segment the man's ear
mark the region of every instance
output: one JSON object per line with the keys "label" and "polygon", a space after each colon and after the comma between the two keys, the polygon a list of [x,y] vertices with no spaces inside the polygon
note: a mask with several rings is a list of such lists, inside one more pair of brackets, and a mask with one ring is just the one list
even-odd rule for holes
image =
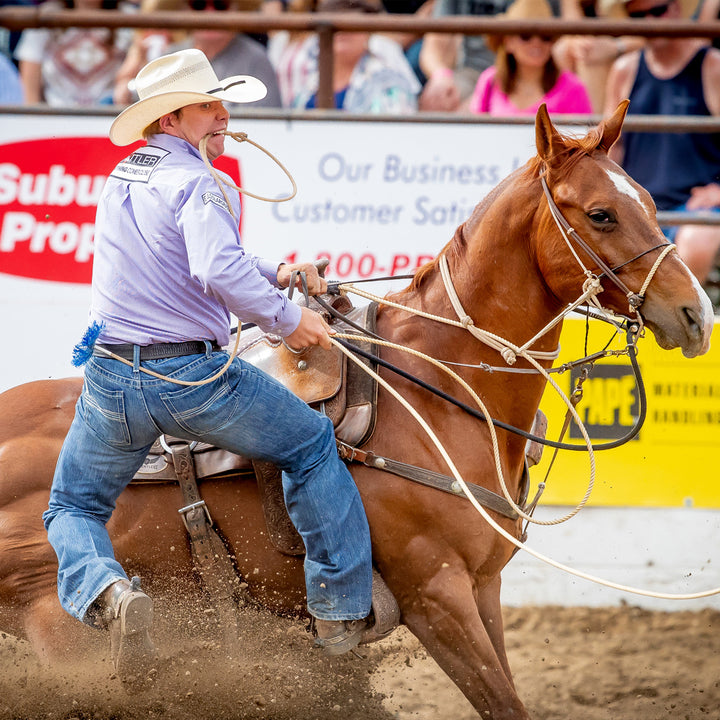
{"label": "man's ear", "polygon": [[159,125],[162,131],[167,134],[173,134],[172,130],[173,131],[177,124],[178,116],[176,112],[172,112],[164,115],[159,118]]}

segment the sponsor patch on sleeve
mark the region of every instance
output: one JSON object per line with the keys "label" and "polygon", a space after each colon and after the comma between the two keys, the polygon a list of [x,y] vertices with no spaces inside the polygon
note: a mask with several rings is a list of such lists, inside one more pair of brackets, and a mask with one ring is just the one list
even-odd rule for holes
{"label": "sponsor patch on sleeve", "polygon": [[144,182],[148,182],[151,175],[154,170],[159,164],[170,152],[160,148],[149,146],[145,146],[135,151],[116,166],[111,176],[123,180]]}
{"label": "sponsor patch on sleeve", "polygon": [[208,191],[203,194],[202,197],[204,204],[212,203],[219,207],[229,211],[229,208],[224,198],[217,194]]}

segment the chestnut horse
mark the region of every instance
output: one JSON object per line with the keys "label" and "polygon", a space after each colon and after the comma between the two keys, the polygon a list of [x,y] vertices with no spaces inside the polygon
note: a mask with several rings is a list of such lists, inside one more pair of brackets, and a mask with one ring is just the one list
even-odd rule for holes
{"label": "chestnut horse", "polygon": [[[671,252],[655,267],[664,243],[651,197],[606,156],[620,132],[628,103],[621,104],[613,116],[582,138],[563,137],[553,126],[543,105],[536,118],[537,156],[509,176],[481,202],[443,250],[457,295],[474,324],[521,347],[582,293],[587,268],[597,273],[596,259],[581,248],[570,249],[551,214],[541,181],[543,175],[556,206],[586,244],[636,292],[650,279],[639,313],[662,348],[680,347],[689,358],[707,351],[713,316],[709,300],[676,254]],[[370,520],[375,564],[398,601],[403,621],[484,718],[529,718],[515,690],[504,648],[499,575],[515,548],[489,526],[465,498],[449,495],[364,466],[351,466]],[[0,403],[0,628],[28,639],[42,656],[63,659],[83,626],[63,614],[56,597],[56,562],[41,523],[58,454],[82,385],[80,379],[34,382],[2,393]],[[480,394],[493,417],[529,431],[545,387],[541,374],[486,373],[478,364],[500,365],[499,352],[471,336],[465,328],[443,324],[389,304],[379,309],[377,333],[390,341],[462,365],[461,375]],[[256,483],[246,480],[209,479],[201,488],[217,528],[227,540],[251,595],[272,610],[291,610],[304,603],[303,561],[280,554],[269,544]],[[183,504],[179,488],[170,485],[130,486],[121,496],[109,526],[117,556],[128,571],[149,580],[192,575],[191,555],[177,509]],[[465,480],[500,492],[487,426],[404,379],[382,372],[428,421]],[[446,474],[447,468],[420,427],[388,392],[380,389],[376,428],[366,450]],[[391,297],[397,304],[447,318],[456,318],[436,261],[420,269],[409,287]],[[524,438],[501,433],[501,464],[510,492],[517,498],[524,461]],[[451,393],[459,392],[439,369],[401,351],[383,349],[383,358]],[[617,314],[628,314],[627,294],[604,276],[600,303]],[[532,350],[551,352],[558,346],[561,322],[534,343]],[[520,522],[492,514],[507,532],[519,536]]]}

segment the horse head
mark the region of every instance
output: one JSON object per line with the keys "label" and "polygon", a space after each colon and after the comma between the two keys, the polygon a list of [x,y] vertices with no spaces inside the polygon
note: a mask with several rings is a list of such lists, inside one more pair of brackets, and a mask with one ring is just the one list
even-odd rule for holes
{"label": "horse head", "polygon": [[[561,302],[571,302],[579,296],[579,289],[590,274],[600,278],[603,289],[597,300],[606,308],[620,315],[633,315],[635,308],[662,348],[669,349],[680,347],[685,356],[694,357],[708,351],[713,321],[711,302],[695,278],[665,238],[657,223],[655,205],[649,193],[608,157],[608,153],[619,137],[629,101],[619,104],[614,114],[582,138],[562,136],[552,124],[545,106],[541,106],[536,117],[536,143],[538,156],[524,167],[535,179],[543,178],[546,188],[545,197],[540,199],[533,251],[548,288]],[[553,204],[560,213],[553,217]]]}

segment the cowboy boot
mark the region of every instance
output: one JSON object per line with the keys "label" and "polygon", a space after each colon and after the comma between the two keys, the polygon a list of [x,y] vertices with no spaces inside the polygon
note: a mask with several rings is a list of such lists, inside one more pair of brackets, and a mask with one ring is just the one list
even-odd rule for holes
{"label": "cowboy boot", "polygon": [[116,672],[125,686],[136,690],[145,687],[151,679],[150,671],[155,667],[156,651],[150,636],[153,617],[153,600],[140,590],[140,578],[134,576],[131,581],[119,580],[107,588],[102,595],[104,623],[110,633],[111,649],[111,656]]}
{"label": "cowboy boot", "polygon": [[321,648],[325,655],[332,656],[337,656],[353,650],[360,642],[368,624],[366,619],[331,621],[314,618],[315,646]]}

